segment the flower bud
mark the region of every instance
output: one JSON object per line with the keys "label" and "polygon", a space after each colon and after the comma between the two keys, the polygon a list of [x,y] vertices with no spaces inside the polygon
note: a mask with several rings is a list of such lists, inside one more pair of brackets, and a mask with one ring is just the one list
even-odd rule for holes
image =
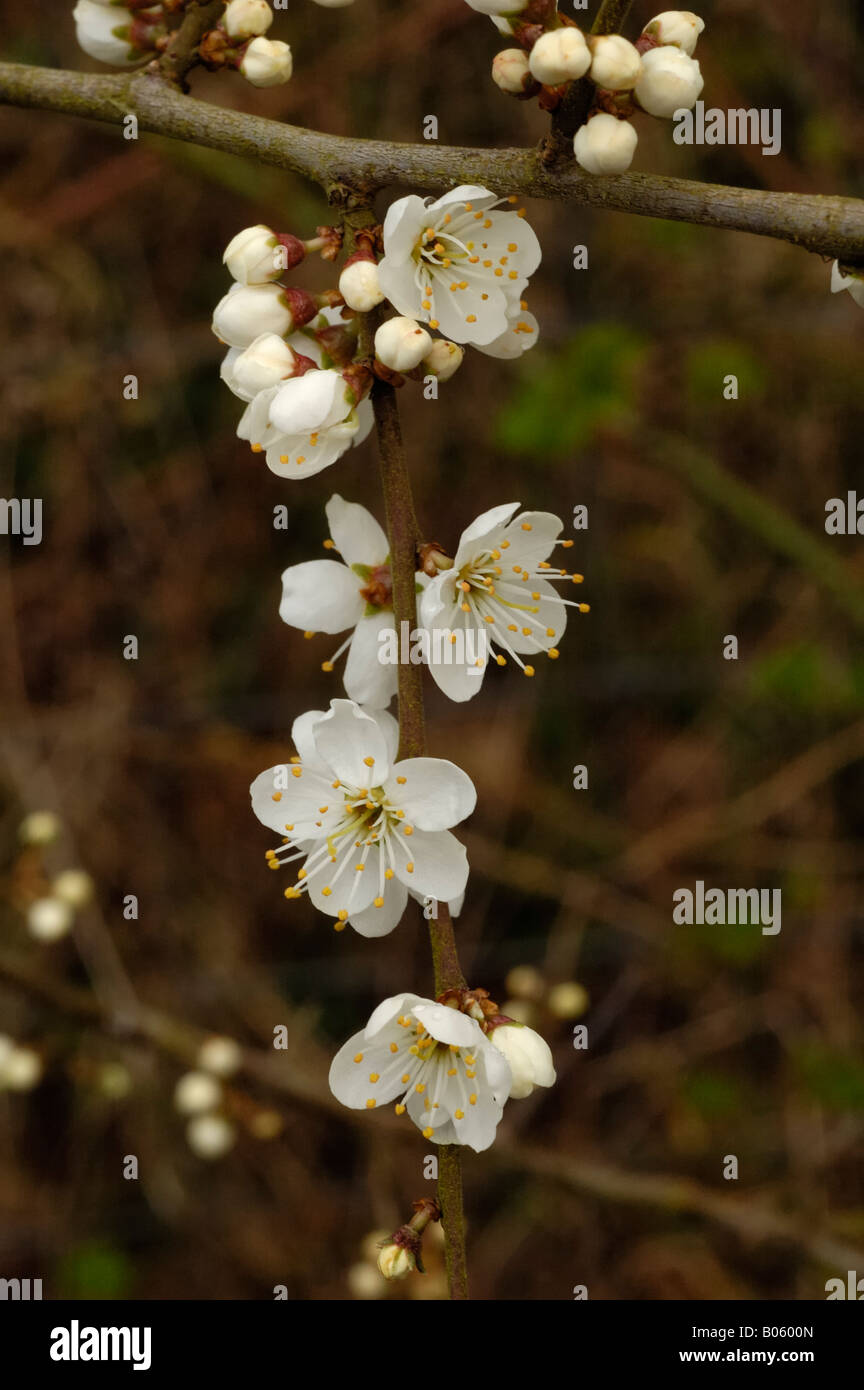
{"label": "flower bud", "polygon": [[561,1019],[570,1019],[577,1018],[585,1012],[589,1004],[588,994],[582,985],[575,981],[569,981],[557,984],[550,990],[547,1001],[547,1007],[554,1016]]}
{"label": "flower bud", "polygon": [[661,45],[675,45],[689,56],[693,54],[699,36],[705,28],[704,20],[692,12],[684,11],[667,11],[657,16],[644,26],[642,33],[653,38]]}
{"label": "flower bud", "polygon": [[79,869],[69,869],[60,873],[54,880],[52,884],[52,895],[75,910],[82,908],[92,899],[94,890],[93,880],[86,871]]}
{"label": "flower bud", "polygon": [[31,936],[42,942],[53,942],[67,934],[72,924],[73,914],[70,906],[56,896],[46,896],[34,901],[28,909],[27,918],[27,927]]}
{"label": "flower bud", "polygon": [[292,76],[293,66],[292,54],[289,45],[281,41],[258,37],[250,42],[240,64],[240,72],[252,85],[261,88],[266,88],[287,83]]}
{"label": "flower bud", "polygon": [[864,308],[864,271],[860,274],[841,269],[839,262],[835,260],[832,266],[831,279],[831,293],[837,293],[843,290],[847,290],[854,302]]}
{"label": "flower bud", "polygon": [[530,72],[542,85],[555,86],[583,76],[590,69],[591,55],[585,37],[579,29],[572,27],[565,27],[542,34],[531,50],[529,60]]}
{"label": "flower bud", "polygon": [[27,815],[19,825],[18,834],[23,844],[44,846],[51,843],[57,839],[61,829],[61,823],[59,819],[52,811],[37,811]]}
{"label": "flower bud", "polygon": [[374,345],[376,357],[386,367],[398,372],[409,371],[418,366],[432,348],[432,338],[417,322],[410,318],[399,316],[389,320],[380,326],[375,335]]}
{"label": "flower bud", "polygon": [[99,61],[116,66],[124,66],[138,62],[143,54],[131,45],[132,14],[124,8],[104,5],[96,0],[79,0],[73,11],[78,45],[90,56]]}
{"label": "flower bud", "polygon": [[642,57],[642,70],[634,88],[636,97],[643,109],[656,117],[672,118],[677,110],[692,108],[700,94],[704,81],[698,62],[676,47],[660,47],[649,50]]}
{"label": "flower bud", "polygon": [[460,346],[444,339],[438,339],[433,342],[431,349],[424,359],[422,364],[425,371],[435,376],[439,381],[444,382],[452,377],[461,365],[464,358],[464,351]]}
{"label": "flower bud", "polygon": [[597,36],[591,42],[592,61],[589,75],[598,87],[613,91],[629,90],[633,88],[641,72],[641,57],[635,46],[619,34]]}
{"label": "flower bud", "polygon": [[193,1117],[187,1126],[186,1135],[189,1146],[198,1157],[206,1159],[216,1159],[222,1156],[232,1148],[236,1140],[236,1132],[234,1126],[223,1116],[216,1114],[204,1114]]}
{"label": "flower bud", "polygon": [[338,284],[339,290],[349,308],[359,312],[367,312],[383,301],[384,296],[380,289],[377,266],[373,259],[359,257],[348,261],[340,276]]}
{"label": "flower bud", "polygon": [[503,91],[517,95],[526,91],[533,84],[528,57],[522,49],[510,48],[498,53],[492,61],[492,81]]}
{"label": "flower bud", "polygon": [[271,333],[259,335],[242,353],[235,349],[228,353],[219,372],[222,379],[231,391],[242,400],[249,402],[261,391],[268,389],[294,374],[297,362],[297,356],[281,336]]}
{"label": "flower bud", "polygon": [[556,1078],[551,1052],[545,1040],[531,1028],[509,1020],[493,1027],[489,1037],[491,1041],[505,1057],[510,1066],[512,1077],[510,1098],[516,1099],[528,1097],[536,1086],[552,1086]]}
{"label": "flower bud", "polygon": [[416,1256],[409,1250],[395,1243],[389,1243],[382,1246],[378,1256],[378,1267],[382,1275],[389,1280],[397,1280],[405,1277],[417,1268]]}
{"label": "flower bud", "polygon": [[274,284],[245,286],[236,283],[215,308],[211,329],[219,339],[232,347],[245,349],[264,333],[271,333],[281,337],[290,332],[294,325],[294,316],[282,289]]}
{"label": "flower bud", "polygon": [[194,1115],[212,1110],[221,1103],[222,1091],[219,1082],[212,1076],[200,1071],[190,1071],[181,1076],[176,1085],[174,1095],[174,1105],[179,1114]]}
{"label": "flower bud", "polygon": [[525,999],[536,1001],[541,999],[545,991],[545,981],[543,976],[537,968],[531,965],[519,965],[511,969],[506,976],[506,987],[509,993]]}
{"label": "flower bud", "polygon": [[217,1076],[228,1076],[238,1071],[242,1058],[241,1048],[234,1039],[223,1036],[214,1036],[205,1040],[199,1050],[197,1060],[198,1066],[204,1070]]}
{"label": "flower bud", "polygon": [[275,233],[266,225],[257,225],[242,230],[230,242],[223,255],[223,260],[234,280],[243,285],[265,283],[278,279],[284,268],[283,264],[284,256],[277,248],[281,245]]}
{"label": "flower bud", "polygon": [[43,1063],[38,1053],[32,1048],[15,1044],[9,1039],[4,1037],[0,1049],[0,1090],[5,1088],[17,1092],[25,1092],[36,1086],[43,1076]]}
{"label": "flower bud", "polygon": [[576,133],[573,143],[575,157],[582,168],[595,175],[620,174],[630,167],[638,140],[636,129],[630,122],[618,119],[609,113],[599,113],[590,118]]}
{"label": "flower bud", "polygon": [[265,34],[273,23],[274,15],[267,0],[229,0],[222,19],[223,26],[230,37],[242,39]]}

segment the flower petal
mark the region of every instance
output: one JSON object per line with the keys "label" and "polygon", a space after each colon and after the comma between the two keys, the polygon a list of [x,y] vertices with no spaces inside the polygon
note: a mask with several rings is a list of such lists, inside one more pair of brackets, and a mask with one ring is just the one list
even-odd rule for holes
{"label": "flower petal", "polygon": [[488,541],[491,546],[502,529],[518,510],[520,502],[509,504],[501,504],[482,513],[462,534],[454,561],[454,566],[457,570],[470,561],[474,554],[488,547],[483,543]]}
{"label": "flower petal", "polygon": [[352,910],[349,920],[350,925],[361,935],[368,938],[375,938],[389,934],[400,922],[404,914],[408,896],[408,891],[400,881],[395,878],[386,882],[383,895],[385,904],[380,908],[370,906],[359,912]]}
{"label": "flower petal", "polygon": [[359,504],[346,502],[339,494],[334,494],[327,503],[325,509],[330,529],[330,534],[346,565],[360,564],[372,567],[384,565],[389,552],[389,544],[385,533],[377,521],[366,508]]}
{"label": "flower petal", "polygon": [[346,565],[332,560],[315,560],[288,567],[282,574],[282,596],[278,615],[287,624],[303,630],[333,634],[341,632],[353,626],[362,618],[364,603],[359,592],[360,581]]}
{"label": "flower petal", "polygon": [[[391,834],[390,845],[396,876],[410,889],[439,901],[448,901],[464,891],[468,875],[467,853],[464,846],[447,830],[432,832],[416,830],[409,840],[396,840]],[[406,866],[410,863],[414,866],[410,871]]]}
{"label": "flower petal", "polygon": [[382,611],[368,617],[360,617],[350,646],[344,674],[344,686],[349,697],[359,703],[372,708],[384,708],[389,705],[397,689],[398,679],[398,666],[380,661],[381,645],[379,639],[380,632],[393,628],[393,614],[389,611]]}
{"label": "flower petal", "polygon": [[399,761],[394,767],[385,789],[392,803],[405,811],[407,822],[419,829],[433,832],[450,829],[471,814],[476,804],[476,790],[470,777],[454,763],[444,759],[420,757]]}
{"label": "flower petal", "polygon": [[483,1044],[484,1036],[477,1022],[458,1009],[437,1002],[421,1001],[413,1006],[412,1011],[430,1035],[441,1042],[462,1047],[478,1047]]}
{"label": "flower petal", "polygon": [[340,781],[356,788],[383,785],[389,775],[390,757],[384,732],[378,722],[351,700],[333,699],[329,713],[315,726],[314,739],[318,752]]}

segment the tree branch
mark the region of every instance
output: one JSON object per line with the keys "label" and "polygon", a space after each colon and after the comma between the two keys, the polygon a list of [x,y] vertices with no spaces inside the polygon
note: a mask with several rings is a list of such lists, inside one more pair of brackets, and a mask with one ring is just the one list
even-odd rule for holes
{"label": "tree branch", "polygon": [[551,169],[544,166],[538,151],[521,149],[490,150],[395,143],[332,136],[217,107],[183,95],[151,73],[103,76],[0,63],[0,103],[56,111],[120,125],[127,114],[135,114],[142,130],[203,145],[298,173],[328,190],[346,185],[359,205],[378,190],[396,184],[435,192],[462,182],[482,182],[500,191],[770,236],[849,263],[864,262],[864,201],[843,197],[742,189],[662,176],[631,173],[606,177],[589,176],[572,163]]}
{"label": "tree branch", "polygon": [[165,52],[158,61],[158,68],[162,77],[184,89],[186,75],[198,60],[198,45],[204,34],[216,26],[225,9],[225,0],[191,0],[182,22],[173,35]]}

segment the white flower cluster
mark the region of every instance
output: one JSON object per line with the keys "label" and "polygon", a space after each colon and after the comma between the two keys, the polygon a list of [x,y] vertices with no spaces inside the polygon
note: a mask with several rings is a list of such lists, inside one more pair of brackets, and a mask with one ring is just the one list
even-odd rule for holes
{"label": "white flower cluster", "polygon": [[637,144],[637,131],[627,118],[639,109],[658,117],[672,118],[677,110],[693,108],[704,84],[698,62],[691,56],[705,23],[696,15],[685,11],[666,11],[647,23],[636,45],[619,35],[586,35],[568,19],[554,13],[551,26],[537,36],[537,24],[520,20],[529,0],[467,0],[472,8],[491,16],[499,29],[513,35],[524,46],[501,51],[492,62],[492,80],[504,91],[522,99],[543,93],[547,110],[559,102],[570,82],[587,77],[597,88],[593,111],[574,137],[574,155],[582,168],[594,175],[618,174],[630,168]]}
{"label": "white flower cluster", "polygon": [[[208,67],[236,67],[251,85],[264,88],[284,84],[290,80],[293,70],[292,51],[287,43],[266,37],[275,17],[269,0],[229,0],[218,25],[202,37],[199,47],[199,59]],[[88,55],[101,62],[115,66],[131,66],[165,49],[173,32],[170,26],[171,14],[161,3],[150,3],[146,0],[77,0],[73,13],[78,44]],[[342,8],[354,0],[315,0],[324,8]]]}
{"label": "white flower cluster", "polygon": [[[68,868],[55,875],[46,885],[46,889],[33,899],[27,908],[26,919],[28,932],[34,939],[43,943],[50,943],[65,937],[72,927],[76,913],[82,909],[91,901],[94,891],[93,879],[81,868]],[[62,823],[54,813],[49,811],[36,811],[28,814],[20,824],[18,832],[21,842],[33,850],[40,850],[55,842],[62,832]]]}

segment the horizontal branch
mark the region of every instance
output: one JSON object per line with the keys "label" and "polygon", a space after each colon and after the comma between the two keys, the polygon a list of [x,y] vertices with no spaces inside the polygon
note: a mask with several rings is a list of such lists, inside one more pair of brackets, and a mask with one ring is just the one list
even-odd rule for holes
{"label": "horizontal branch", "polygon": [[635,172],[599,178],[582,172],[574,163],[546,168],[536,150],[457,148],[433,144],[404,144],[333,136],[210,105],[175,90],[150,71],[104,76],[0,63],[0,103],[55,111],[116,124],[134,113],[142,130],[206,146],[300,174],[322,186],[335,203],[365,202],[377,190],[396,184],[434,192],[462,182],[483,183],[500,191],[774,237],[847,262],[864,261],[864,201],[843,197],[743,189]]}

